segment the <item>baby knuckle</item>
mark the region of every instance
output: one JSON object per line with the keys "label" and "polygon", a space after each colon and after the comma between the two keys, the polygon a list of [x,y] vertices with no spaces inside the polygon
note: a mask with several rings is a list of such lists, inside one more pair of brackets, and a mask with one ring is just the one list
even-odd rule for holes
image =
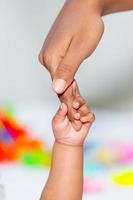
{"label": "baby knuckle", "polygon": [[89,113],[90,113],[90,108],[86,102],[83,103],[84,108],[84,112]]}
{"label": "baby knuckle", "polygon": [[92,121],[95,121],[96,118],[94,113],[92,113]]}
{"label": "baby knuckle", "polygon": [[[85,105],[86,103],[85,99],[82,97],[80,97],[79,102],[81,105]],[[88,108],[87,104],[86,107]]]}

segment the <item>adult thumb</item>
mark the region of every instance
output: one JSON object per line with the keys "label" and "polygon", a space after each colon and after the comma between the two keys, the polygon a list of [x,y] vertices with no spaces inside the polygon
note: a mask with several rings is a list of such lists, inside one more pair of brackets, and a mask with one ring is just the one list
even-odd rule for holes
{"label": "adult thumb", "polygon": [[61,61],[58,66],[56,70],[53,78],[53,82],[52,87],[53,85],[53,89],[57,94],[61,94],[70,86],[74,79],[75,74],[77,71],[79,66],[83,60],[81,56],[78,51],[75,51],[75,48],[71,47],[68,50],[67,54],[65,56]]}

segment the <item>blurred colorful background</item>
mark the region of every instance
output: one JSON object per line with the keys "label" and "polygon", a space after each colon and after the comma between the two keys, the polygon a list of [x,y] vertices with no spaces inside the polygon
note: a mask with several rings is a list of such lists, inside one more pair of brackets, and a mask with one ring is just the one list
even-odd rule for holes
{"label": "blurred colorful background", "polygon": [[[59,105],[58,99],[51,89],[51,81],[48,72],[41,67],[38,61],[37,56],[44,40],[51,25],[64,1],[60,0],[56,1],[40,0],[23,1],[17,0],[11,1],[5,0],[0,2],[0,45],[0,78],[1,82],[0,87],[0,189],[1,199],[14,200],[29,199],[34,200],[39,199],[40,194],[47,178],[51,160],[51,151],[54,140],[51,127],[51,120]],[[82,64],[76,77],[83,95],[91,106],[96,116],[96,121],[92,128],[86,141],[84,155],[84,195],[83,200],[105,200],[119,199],[133,199],[133,95],[132,91],[133,85],[133,78],[132,80],[133,69],[132,65],[133,61],[132,53],[133,33],[133,11],[106,16],[103,18],[105,25],[105,33],[98,47],[92,56]]]}

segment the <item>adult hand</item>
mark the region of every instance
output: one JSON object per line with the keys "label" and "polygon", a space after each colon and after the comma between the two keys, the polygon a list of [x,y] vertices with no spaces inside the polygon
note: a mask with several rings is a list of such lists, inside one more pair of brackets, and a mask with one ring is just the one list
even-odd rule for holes
{"label": "adult hand", "polygon": [[73,80],[75,74],[79,66],[85,58],[90,56],[97,46],[103,33],[104,27],[103,22],[101,18],[101,6],[97,2],[97,0],[67,0],[64,5],[61,11],[55,21],[48,35],[40,52],[39,57],[40,62],[48,69],[52,77],[53,81],[53,87],[56,93],[59,94],[63,93]]}
{"label": "adult hand", "polygon": [[[104,29],[103,22],[101,16],[101,6],[98,0],[67,0],[64,5],[61,11],[55,21],[48,35],[40,52],[39,57],[41,64],[45,66],[49,71],[53,81],[53,87],[54,91],[58,94],[63,94],[59,97],[68,105],[68,112],[72,122],[74,112],[72,106],[70,106],[70,102],[72,102],[75,97],[71,95],[72,93],[71,84],[74,78],[75,74],[78,69],[79,65],[83,62],[83,60],[90,56],[97,46],[103,33]],[[82,98],[79,93],[79,98],[81,102],[84,102]],[[69,86],[69,92],[67,89]]]}

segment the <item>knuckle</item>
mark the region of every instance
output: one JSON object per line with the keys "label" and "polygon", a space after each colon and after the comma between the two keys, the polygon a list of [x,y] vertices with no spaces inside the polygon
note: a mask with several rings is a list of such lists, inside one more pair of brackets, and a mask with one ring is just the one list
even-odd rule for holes
{"label": "knuckle", "polygon": [[84,54],[84,59],[88,59],[86,58],[90,57],[94,50],[94,47],[90,45],[87,45],[86,50]]}
{"label": "knuckle", "polygon": [[[86,104],[85,100],[83,99],[85,98],[81,97],[79,99],[79,103],[82,105]],[[86,105],[86,106],[87,106],[88,105]]]}
{"label": "knuckle", "polygon": [[80,107],[84,105],[85,103],[86,105],[86,102],[84,98],[79,94],[75,97],[77,98],[73,101],[76,103],[78,102],[80,106]]}
{"label": "knuckle", "polygon": [[45,51],[44,50],[43,57],[43,62],[45,67],[48,67],[50,64],[50,56],[49,52]]}
{"label": "knuckle", "polygon": [[43,66],[43,59],[42,52],[40,52],[38,56],[39,63],[40,62]]}
{"label": "knuckle", "polygon": [[73,67],[68,64],[62,63],[59,69],[60,73],[63,74],[67,73],[68,74],[73,75]]}
{"label": "knuckle", "polygon": [[49,55],[51,55],[49,51],[45,50],[44,49],[41,53],[40,51],[38,58],[41,64],[47,68],[50,66],[51,60],[51,56]]}
{"label": "knuckle", "polygon": [[82,106],[80,110],[80,114],[83,116],[87,114],[88,112],[88,111],[87,107],[83,106]]}
{"label": "knuckle", "polygon": [[93,119],[95,122],[96,118],[96,117],[94,113],[93,114]]}
{"label": "knuckle", "polygon": [[90,108],[86,103],[85,101],[83,105],[84,105],[84,110],[86,113],[90,112]]}
{"label": "knuckle", "polygon": [[94,113],[91,113],[92,117],[92,122],[94,122],[96,118]]}

